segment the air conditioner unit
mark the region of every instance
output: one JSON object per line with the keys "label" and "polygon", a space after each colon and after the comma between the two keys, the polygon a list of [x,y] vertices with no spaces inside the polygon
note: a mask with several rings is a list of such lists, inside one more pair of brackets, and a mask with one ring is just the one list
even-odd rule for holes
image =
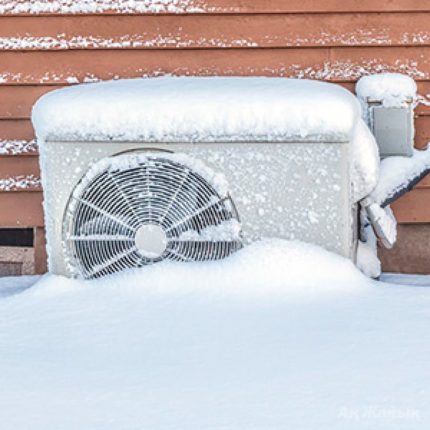
{"label": "air conditioner unit", "polygon": [[360,112],[354,96],[337,86],[325,83],[274,78],[155,78],[91,84],[55,91],[43,97],[34,108],[33,119],[40,145],[45,216],[50,272],[89,279],[163,260],[192,261],[216,259],[228,256],[246,243],[265,237],[279,237],[313,242],[354,260],[356,245],[356,204],[351,175],[351,144]]}

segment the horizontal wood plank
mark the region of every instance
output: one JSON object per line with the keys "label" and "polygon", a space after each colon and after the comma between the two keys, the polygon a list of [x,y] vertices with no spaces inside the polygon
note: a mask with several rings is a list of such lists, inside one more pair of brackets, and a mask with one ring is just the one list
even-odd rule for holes
{"label": "horizontal wood plank", "polygon": [[419,82],[417,83],[418,89],[418,94],[420,102],[419,103],[415,110],[416,114],[419,115],[430,115],[430,82],[428,81],[422,81],[424,82]]}
{"label": "horizontal wood plank", "polygon": [[38,155],[38,148],[37,144],[35,140],[16,140],[18,139],[10,140],[0,139],[0,157],[22,156],[29,157]]}
{"label": "horizontal wood plank", "polygon": [[421,149],[425,149],[430,142],[430,116],[420,116],[415,119],[415,146]]}
{"label": "horizontal wood plank", "polygon": [[0,212],[0,226],[5,227],[27,227],[44,226],[44,221],[42,203],[42,193],[39,191],[22,191],[20,192],[0,192],[0,206],[2,209]]}
{"label": "horizontal wood plank", "polygon": [[2,119],[0,122],[0,141],[12,141],[16,140],[23,141],[30,141],[35,138],[34,131],[30,119]]}
{"label": "horizontal wood plank", "polygon": [[384,1],[364,0],[326,0],[322,1],[314,0],[185,0],[156,0],[152,2],[145,0],[118,0],[114,2],[107,0],[95,0],[91,2],[83,0],[58,0],[54,2],[50,0],[40,0],[36,1],[24,0],[3,0],[0,6],[0,14],[5,15],[64,14],[187,14],[214,13],[220,14],[243,13],[278,13],[282,12],[295,13],[309,12],[324,13],[342,11],[352,11],[356,12],[363,11],[381,12],[390,11],[429,11],[430,7],[427,0],[388,0]]}
{"label": "horizontal wood plank", "polygon": [[44,94],[55,89],[61,88],[61,86],[48,86],[44,85],[24,86],[0,86],[0,119],[30,119],[32,107],[37,100],[39,98]]}
{"label": "horizontal wood plank", "polygon": [[79,16],[29,17],[0,17],[0,50],[132,49],[172,49],[245,48],[318,47],[335,46],[385,46],[430,45],[430,13],[417,13],[401,14],[397,13],[375,14],[356,13],[344,14],[296,14],[230,15],[160,16],[156,17],[144,16]]}
{"label": "horizontal wood plank", "polygon": [[40,173],[38,157],[26,157],[22,156],[8,157],[4,157],[0,155],[0,179],[4,178],[20,176],[31,176],[40,177]]}
{"label": "horizontal wood plank", "polygon": [[177,50],[160,50],[138,51],[126,50],[92,51],[4,52],[0,57],[0,83],[11,85],[25,85],[45,84],[64,85],[70,83],[112,79],[119,77],[155,76],[160,74],[187,75],[226,75],[281,76],[307,78],[334,81],[353,81],[365,74],[383,72],[399,72],[407,74],[417,80],[430,80],[430,47],[364,48],[319,48],[261,49]]}
{"label": "horizontal wood plank", "polygon": [[415,188],[415,189],[406,194],[391,205],[395,215],[399,223],[430,223],[430,206],[428,203],[430,200],[430,189],[426,188]]}
{"label": "horizontal wood plank", "polygon": [[430,174],[429,174],[418,183],[415,187],[416,188],[425,188],[430,189]]}
{"label": "horizontal wood plank", "polygon": [[404,224],[398,226],[397,241],[394,247],[390,250],[380,247],[378,251],[378,255],[381,260],[383,272],[395,272],[416,274],[420,273],[430,275],[430,248],[428,244],[430,241],[430,225],[422,224]]}

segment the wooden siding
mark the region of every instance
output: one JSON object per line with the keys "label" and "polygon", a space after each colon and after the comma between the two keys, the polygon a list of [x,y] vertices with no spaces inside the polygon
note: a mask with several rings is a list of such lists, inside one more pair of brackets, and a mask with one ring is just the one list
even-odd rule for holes
{"label": "wooden siding", "polygon": [[[405,72],[418,81],[419,93],[423,96],[430,95],[430,1],[402,0],[372,1],[338,0],[256,0],[250,1],[214,0],[184,0],[160,3],[156,12],[146,1],[135,1],[133,8],[126,2],[95,1],[92,13],[79,10],[79,1],[38,2],[38,15],[29,1],[5,0],[0,5],[0,183],[8,183],[10,192],[0,188],[0,226],[43,226],[40,186],[33,179],[38,177],[37,153],[32,142],[34,135],[30,120],[31,108],[36,99],[48,91],[79,82],[128,77],[152,76],[168,73],[176,75],[253,75],[303,77],[337,82],[353,91],[355,81],[363,74],[386,71]],[[424,181],[393,206],[402,223],[430,223],[429,182]],[[422,148],[430,141],[430,107],[421,104],[416,111],[416,146]],[[27,180],[28,188],[20,187]]]}
{"label": "wooden siding", "polygon": [[430,11],[428,0],[387,0],[383,2],[377,2],[373,0],[326,0],[322,1],[316,0],[188,0],[153,0],[151,7],[148,0],[134,0],[132,5],[126,0],[107,1],[103,0],[94,0],[88,8],[88,1],[85,8],[80,11],[79,4],[85,4],[84,0],[58,0],[54,2],[50,0],[38,0],[37,8],[31,6],[32,1],[24,0],[4,0],[0,7],[0,12],[6,15],[25,15],[29,13],[34,13],[51,15],[59,13],[84,14],[90,11],[94,13],[112,14],[155,13],[159,14],[202,13],[231,14],[254,13],[300,13],[357,12],[362,11],[369,12],[402,11]]}

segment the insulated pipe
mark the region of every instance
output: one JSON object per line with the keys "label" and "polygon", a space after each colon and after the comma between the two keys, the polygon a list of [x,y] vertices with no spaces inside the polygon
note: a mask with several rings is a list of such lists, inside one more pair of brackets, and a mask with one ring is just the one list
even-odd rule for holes
{"label": "insulated pipe", "polygon": [[395,191],[392,195],[388,197],[381,203],[380,202],[380,206],[384,208],[392,203],[401,197],[408,192],[411,191],[414,186],[423,179],[426,175],[430,173],[430,168],[428,168],[424,170],[418,175],[409,180],[409,182],[407,183],[401,188]]}

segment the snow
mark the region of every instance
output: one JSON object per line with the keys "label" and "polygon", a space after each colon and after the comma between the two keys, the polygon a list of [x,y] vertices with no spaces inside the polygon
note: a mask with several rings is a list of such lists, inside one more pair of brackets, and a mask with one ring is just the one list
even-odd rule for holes
{"label": "snow", "polygon": [[35,140],[12,140],[0,139],[0,155],[17,155],[28,154],[37,152],[37,145]]}
{"label": "snow", "polygon": [[41,188],[41,178],[34,175],[18,175],[16,176],[4,178],[0,178],[0,191],[24,190],[26,189]]}
{"label": "snow", "polygon": [[368,217],[366,209],[361,205],[359,205],[360,228],[357,252],[356,265],[364,274],[372,278],[378,278],[381,274],[381,263],[377,254],[378,246],[377,237]]}
{"label": "snow", "polygon": [[[423,100],[423,96],[417,96],[417,85],[412,77],[399,73],[380,73],[367,76],[361,77],[356,84],[356,92],[361,104],[363,118],[372,130],[373,128],[373,116],[372,111],[375,106],[381,105],[387,108],[411,108]],[[413,141],[415,132],[412,118],[411,121],[411,140]]]}
{"label": "snow", "polygon": [[241,225],[235,218],[230,220],[224,221],[220,224],[206,227],[199,232],[194,230],[188,230],[182,233],[179,237],[180,240],[187,241],[191,240],[194,241],[235,241],[240,240],[241,229]]}
{"label": "snow", "polygon": [[406,75],[398,73],[382,73],[363,77],[358,80],[356,87],[356,92],[359,98],[365,102],[370,101],[381,101],[383,106],[388,107],[400,107],[405,106],[405,103],[414,101],[416,98],[417,87],[415,81],[410,77]]}
{"label": "snow", "polygon": [[379,177],[379,167],[380,163],[378,147],[375,138],[367,126],[361,118],[357,123],[351,147],[351,168],[352,198],[355,203],[356,202],[367,196],[377,185]]}
{"label": "snow", "polygon": [[37,275],[29,275],[27,276],[20,276],[0,277],[0,299],[14,295],[22,292],[34,285],[41,277]]}
{"label": "snow", "polygon": [[339,86],[321,82],[281,78],[183,78],[164,77],[158,78],[123,80],[82,85],[51,92],[39,99],[33,110],[33,121],[40,144],[45,140],[74,141],[101,141],[105,140],[171,142],[257,142],[296,141],[339,142],[352,140],[351,177],[353,185],[353,200],[358,201],[369,193],[376,185],[379,161],[375,140],[360,118],[359,104],[351,94]]}
{"label": "snow", "polygon": [[382,242],[385,247],[389,249],[393,247],[396,242],[397,238],[397,222],[393,212],[389,206],[382,208],[376,203],[372,203],[366,207],[366,211],[377,236]]}
{"label": "snow", "polygon": [[386,158],[381,161],[380,170],[380,178],[377,186],[371,194],[370,199],[377,203],[382,205],[386,201],[395,196],[400,192],[412,181],[417,178],[427,170],[430,169],[430,147],[425,150],[414,150],[412,157],[407,157],[395,156]]}
{"label": "snow", "polygon": [[[76,197],[81,196],[84,191],[90,182],[94,180],[99,174],[105,171],[110,172],[122,171],[140,167],[144,163],[150,165],[160,158],[159,152],[155,153],[148,152],[142,153],[137,152],[135,153],[127,153],[123,155],[117,155],[113,157],[106,157],[92,164],[90,168],[83,177],[75,188],[73,194]],[[162,158],[179,164],[184,166],[204,179],[218,192],[221,197],[227,197],[229,190],[229,185],[224,175],[220,172],[216,172],[207,166],[200,160],[182,153],[171,153],[163,152]]]}
{"label": "snow", "polygon": [[388,283],[402,285],[407,285],[425,287],[430,287],[430,275],[416,274],[387,273],[383,273],[380,278],[381,281]]}
{"label": "snow", "polygon": [[118,13],[193,13],[204,12],[202,8],[196,6],[194,0],[117,0],[114,2],[111,0],[34,0],[29,1],[21,0],[4,0],[0,5],[0,14],[20,14],[29,13],[33,14],[54,13],[68,14],[93,13],[101,13],[111,11]]}
{"label": "snow", "polygon": [[181,35],[169,33],[168,35],[163,35],[159,34],[155,36],[144,34],[128,34],[110,38],[95,36],[68,36],[65,34],[59,34],[54,37],[48,36],[0,37],[0,49],[5,50],[24,50],[35,49],[40,50],[63,49],[118,49],[170,47],[175,48],[192,48],[196,46],[203,47],[223,47],[227,48],[236,47],[258,47],[258,44],[246,38],[240,39],[230,39],[227,37],[212,37],[208,38],[200,37],[196,39],[192,39],[187,35],[181,39]]}
{"label": "snow", "polygon": [[164,263],[90,282],[76,281],[46,274],[36,285],[18,294],[0,299],[0,393],[2,430],[74,429],[188,429],[241,429],[264,430],[294,428],[303,430],[328,429],[361,430],[367,428],[406,430],[428,427],[430,333],[428,329],[429,289],[390,285],[369,280],[357,271],[351,262],[313,246],[298,243],[272,241],[251,245],[224,261],[193,264]]}
{"label": "snow", "polygon": [[360,113],[359,103],[351,93],[337,85],[321,82],[283,78],[223,77],[161,77],[155,78],[109,81],[71,87],[51,92],[43,96],[34,106],[32,118],[39,141],[52,140],[66,141],[73,140],[98,141],[109,140],[158,142],[289,141],[345,142],[350,140]]}
{"label": "snow", "polygon": [[367,276],[372,278],[376,278],[380,276],[381,272],[381,263],[377,255],[377,249],[376,238],[374,242],[369,241],[365,242],[359,240],[357,250],[357,267]]}

